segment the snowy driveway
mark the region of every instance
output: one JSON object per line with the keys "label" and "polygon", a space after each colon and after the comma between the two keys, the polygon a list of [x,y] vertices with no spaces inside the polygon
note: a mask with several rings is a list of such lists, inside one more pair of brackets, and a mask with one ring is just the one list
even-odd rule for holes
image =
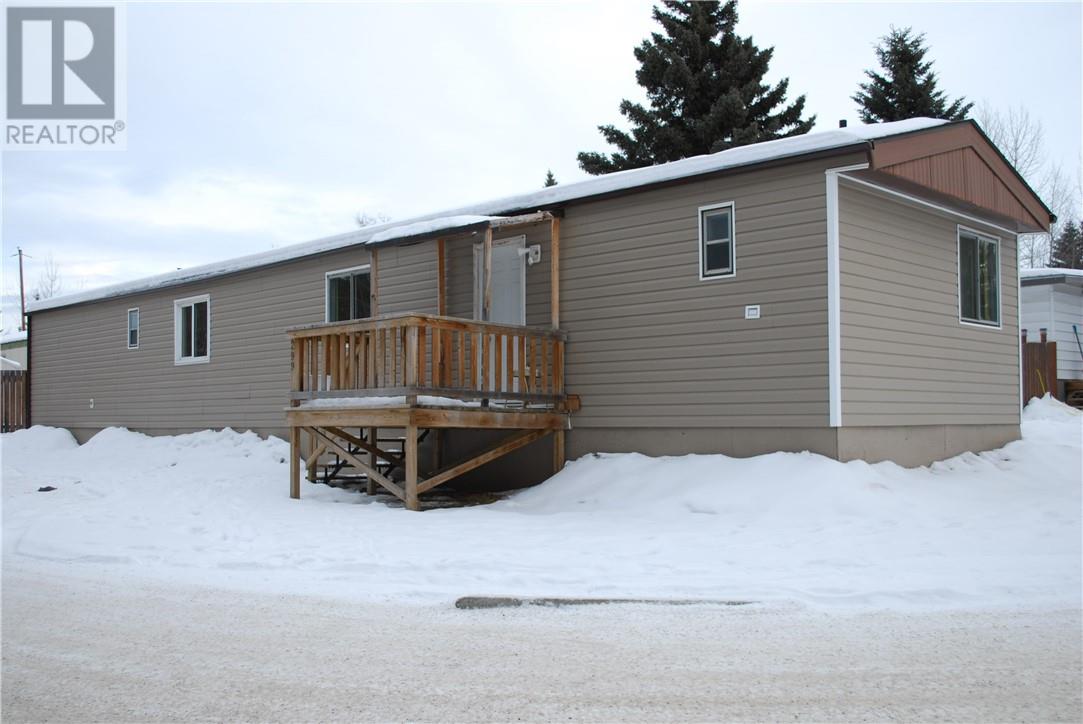
{"label": "snowy driveway", "polygon": [[142,582],[116,587],[111,581],[4,571],[4,721],[788,721],[1080,721],[1080,611],[889,612],[827,612],[780,604],[766,607],[611,607],[462,611],[450,607],[398,606]]}

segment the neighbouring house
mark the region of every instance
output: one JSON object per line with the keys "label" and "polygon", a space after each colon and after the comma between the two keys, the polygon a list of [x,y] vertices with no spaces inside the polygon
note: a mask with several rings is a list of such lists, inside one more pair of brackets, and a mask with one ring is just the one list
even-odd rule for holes
{"label": "neighbouring house", "polygon": [[29,369],[28,346],[28,336],[26,331],[3,332],[0,336],[0,365],[5,370],[14,371]]}
{"label": "neighbouring house", "polygon": [[1072,397],[1073,403],[1083,406],[1083,270],[1051,268],[1022,269],[1020,273],[1021,327],[1028,332],[1029,340],[1038,340],[1041,330],[1045,330],[1048,340],[1056,343],[1056,382],[1050,385],[1052,392],[1061,399]]}
{"label": "neighbouring house", "polygon": [[158,434],[228,426],[288,437],[312,477],[355,471],[417,507],[419,494],[448,481],[479,481],[506,487],[536,483],[571,456],[600,451],[637,451],[652,455],[720,452],[741,457],[771,451],[811,451],[838,458],[921,464],[963,451],[994,448],[1018,437],[1020,416],[1017,234],[1047,230],[1054,216],[974,123],[916,119],[807,134],[553,187],[134,282],[32,304],[33,422],[68,427],[82,440],[110,424]]}

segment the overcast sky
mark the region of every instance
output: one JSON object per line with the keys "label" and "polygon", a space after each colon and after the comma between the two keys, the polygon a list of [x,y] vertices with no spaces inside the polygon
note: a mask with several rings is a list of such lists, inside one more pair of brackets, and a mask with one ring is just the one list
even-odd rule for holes
{"label": "overcast sky", "polygon": [[[604,150],[596,125],[620,120],[617,108],[622,97],[641,99],[632,49],[654,28],[649,2],[590,3],[230,5],[224,4],[131,4],[127,11],[128,150],[120,152],[5,152],[3,158],[3,259],[4,327],[18,323],[11,311],[18,285],[15,246],[29,252],[28,288],[37,282],[40,262],[51,254],[61,267],[65,291],[88,288],[261,250],[351,229],[359,210],[396,218],[539,187],[549,167],[561,183],[583,178],[574,158],[579,150]],[[1076,175],[1081,151],[1081,3],[772,3],[743,1],[738,31],[775,50],[770,76],[790,78],[791,97],[803,93],[821,131],[858,118],[851,97],[867,68],[874,65],[874,42],[894,24],[926,33],[943,90],[1003,109],[1023,105],[1043,123],[1049,151]]]}

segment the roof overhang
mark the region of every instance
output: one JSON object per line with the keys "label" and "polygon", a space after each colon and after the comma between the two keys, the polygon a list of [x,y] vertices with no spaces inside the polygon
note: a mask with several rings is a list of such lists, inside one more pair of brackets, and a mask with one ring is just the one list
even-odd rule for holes
{"label": "roof overhang", "polygon": [[1050,268],[1044,269],[1031,269],[1021,271],[1020,286],[1032,286],[1062,284],[1077,287],[1083,289],[1083,270],[1077,270]]}
{"label": "roof overhang", "polygon": [[437,238],[450,238],[476,234],[491,228],[495,233],[547,222],[560,214],[549,211],[535,211],[535,212],[510,216],[454,216],[394,226],[384,230],[365,243],[365,247],[378,247],[392,245],[407,245]]}
{"label": "roof overhang", "polygon": [[938,209],[945,213],[967,220],[978,222],[1010,234],[1030,233],[1033,229],[1025,226],[1017,219],[933,190],[921,184],[914,183],[887,173],[869,170],[859,170],[840,174],[841,179],[854,185],[873,189],[900,199],[929,208]]}
{"label": "roof overhang", "polygon": [[1056,218],[1052,212],[973,120],[960,121],[872,140],[870,169],[927,187],[933,191],[994,213],[1016,219],[1021,233],[1046,233]]}

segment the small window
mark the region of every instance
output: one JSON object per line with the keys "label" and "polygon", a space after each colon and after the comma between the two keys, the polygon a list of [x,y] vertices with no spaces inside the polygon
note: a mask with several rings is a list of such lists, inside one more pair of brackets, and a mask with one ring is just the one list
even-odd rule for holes
{"label": "small window", "polygon": [[368,266],[330,272],[326,273],[326,322],[337,322],[364,319],[371,316],[370,270]]}
{"label": "small window", "polygon": [[971,323],[999,327],[1000,323],[999,240],[960,228],[958,239],[958,254],[960,309],[961,321]]}
{"label": "small window", "polygon": [[128,309],[127,316],[127,345],[128,349],[137,349],[139,345],[139,308]]}
{"label": "small window", "polygon": [[700,208],[700,263],[701,279],[733,276],[735,272],[734,227],[734,210],[732,202]]}
{"label": "small window", "polygon": [[209,362],[209,296],[204,295],[195,297],[174,301],[175,328],[175,364],[184,364]]}

